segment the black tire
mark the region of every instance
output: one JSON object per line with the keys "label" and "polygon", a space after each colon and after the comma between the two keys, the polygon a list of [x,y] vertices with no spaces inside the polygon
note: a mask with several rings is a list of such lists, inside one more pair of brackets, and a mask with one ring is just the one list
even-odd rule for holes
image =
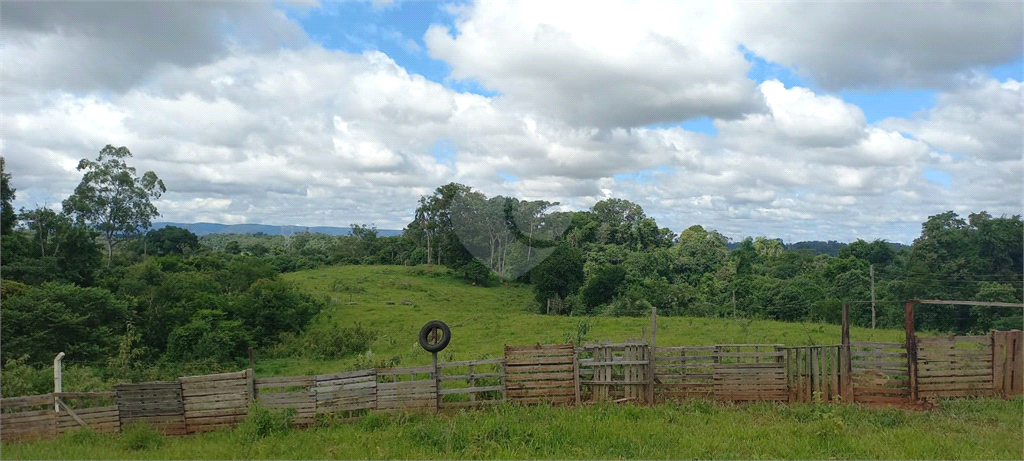
{"label": "black tire", "polygon": [[[424,325],[419,332],[419,342],[422,348],[429,352],[436,353],[446,348],[451,339],[451,332],[449,327],[443,322],[439,320],[433,320]],[[436,329],[440,330],[441,337],[439,342],[431,345],[428,340],[428,335]]]}

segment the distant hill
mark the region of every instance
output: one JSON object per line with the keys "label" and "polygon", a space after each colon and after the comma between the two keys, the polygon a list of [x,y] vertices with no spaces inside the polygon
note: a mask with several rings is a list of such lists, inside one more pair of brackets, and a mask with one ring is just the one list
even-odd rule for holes
{"label": "distant hill", "polygon": [[[782,244],[786,250],[807,250],[817,254],[825,254],[836,257],[839,249],[848,244],[846,243],[831,240],[827,241],[803,241],[790,244]],[[893,242],[886,242],[897,252],[905,248],[910,248],[910,246],[901,243]],[[727,246],[729,250],[734,250],[739,246],[739,242],[730,242]]]}
{"label": "distant hill", "polygon": [[[158,222],[153,224],[152,229],[157,229],[169,226],[173,226],[186,229],[199,236],[211,234],[252,234],[261,233],[269,235],[294,234],[303,232],[320,233],[330,235],[351,235],[351,227],[311,226],[313,227],[290,225],[241,224],[229,225],[214,223],[188,223]],[[378,229],[378,236],[384,237],[402,235],[402,230],[384,229]]]}

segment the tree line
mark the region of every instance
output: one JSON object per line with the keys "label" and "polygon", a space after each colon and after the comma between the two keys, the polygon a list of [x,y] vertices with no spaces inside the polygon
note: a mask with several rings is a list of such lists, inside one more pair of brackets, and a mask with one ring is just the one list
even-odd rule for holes
{"label": "tree line", "polygon": [[[604,199],[585,211],[563,211],[557,202],[485,195],[465,185],[449,183],[420,198],[411,221],[400,236],[381,237],[374,226],[352,224],[352,235],[338,236],[302,232],[286,235],[213,234],[201,237],[181,228],[148,229],[158,212],[152,201],[167,189],[154,172],[138,173],[128,165],[129,149],[106,146],[95,161],[82,159],[83,180],[58,211],[47,208],[13,210],[16,188],[0,157],[2,212],[0,232],[0,300],[3,306],[1,362],[6,366],[46,366],[56,350],[120,377],[158,368],[171,377],[189,365],[201,370],[241,363],[249,347],[286,354],[314,351],[318,356],[333,357],[357,351],[372,340],[374,332],[363,329],[339,332],[309,331],[309,320],[327,304],[276,278],[279,273],[340,264],[443,265],[481,289],[503,283],[528,283],[535,292],[534,310],[543,314],[642,316],[656,306],[660,315],[735,317],[838,323],[843,302],[850,302],[854,324],[902,327],[902,303],[909,298],[1017,302],[1024,300],[1024,225],[1020,216],[994,217],[983,211],[962,218],[952,211],[930,216],[911,246],[895,245],[882,240],[785,245],[781,240],[760,236],[733,241],[716,231],[695,225],[676,233],[661,226],[637,204],[620,198]],[[919,309],[918,329],[962,333],[1022,327],[1021,309],[960,306]]]}

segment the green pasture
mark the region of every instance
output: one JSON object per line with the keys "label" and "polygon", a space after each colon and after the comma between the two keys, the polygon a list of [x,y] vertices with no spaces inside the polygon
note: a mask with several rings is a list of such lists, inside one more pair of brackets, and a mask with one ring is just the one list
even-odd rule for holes
{"label": "green pasture", "polygon": [[[359,324],[378,333],[369,354],[354,355],[336,360],[308,360],[294,357],[270,358],[256,357],[256,373],[261,376],[314,374],[383,365],[412,366],[430,364],[430,354],[418,347],[417,336],[420,327],[430,320],[439,319],[451,326],[453,338],[449,347],[439,355],[442,362],[502,357],[504,345],[577,342],[581,326],[587,329],[584,341],[606,340],[617,341],[640,337],[642,328],[650,328],[650,317],[635,318],[599,316],[573,317],[538,314],[531,287],[514,283],[487,287],[471,286],[440,266],[335,266],[280,275],[298,285],[306,292],[328,299],[328,307],[312,321],[312,328],[344,328]],[[671,346],[737,343],[761,343],[790,345],[839,344],[841,336],[841,326],[815,323],[789,323],[738,318],[662,317],[658,319],[656,340],[659,345]],[[851,328],[852,340],[902,342],[905,338],[902,330]]]}
{"label": "green pasture", "polygon": [[522,407],[506,404],[490,409],[442,414],[370,414],[352,423],[328,424],[304,430],[287,429],[266,418],[250,418],[238,428],[185,437],[164,437],[147,428],[131,428],[120,434],[98,434],[82,431],[68,433],[56,440],[2,445],[3,459],[987,459],[1022,459],[1024,440],[1022,433],[1022,401],[1020,397],[1008,401],[991,399],[942,401],[931,411],[912,411],[890,408],[866,408],[856,405],[774,404],[729,405],[698,400],[648,407],[601,405],[578,407]]}

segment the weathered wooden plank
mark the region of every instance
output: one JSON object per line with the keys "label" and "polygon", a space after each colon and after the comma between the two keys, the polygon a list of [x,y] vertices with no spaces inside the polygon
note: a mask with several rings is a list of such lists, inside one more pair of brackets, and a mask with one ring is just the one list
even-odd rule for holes
{"label": "weathered wooden plank", "polygon": [[183,384],[190,383],[212,382],[216,381],[246,379],[246,370],[241,370],[243,371],[214,374],[189,376],[181,377],[177,380]]}
{"label": "weathered wooden plank", "polygon": [[528,365],[567,365],[571,366],[574,360],[572,355],[567,355],[565,356],[535,357],[511,358],[506,359],[506,370],[511,373],[517,366]]}
{"label": "weathered wooden plank", "polygon": [[994,391],[991,389],[981,389],[969,390],[959,389],[957,390],[922,390],[921,395],[925,397],[948,398],[966,397],[975,396],[983,396],[994,395]]}
{"label": "weathered wooden plank", "polygon": [[225,408],[221,409],[217,409],[189,412],[185,414],[185,421],[190,424],[197,419],[217,417],[234,416],[243,416],[248,415],[247,408]]}
{"label": "weathered wooden plank", "polygon": [[485,392],[492,391],[499,391],[504,389],[504,386],[498,385],[494,386],[482,386],[467,388],[463,388],[443,389],[438,392],[442,395],[462,394],[473,393]]}
{"label": "weathered wooden plank", "polygon": [[378,373],[377,370],[371,369],[353,371],[327,374],[316,375],[315,378],[318,381],[326,381],[338,379],[356,378],[365,377],[370,377],[374,376]]}
{"label": "weathered wooden plank", "polygon": [[243,408],[248,406],[248,399],[241,399],[239,400],[223,400],[219,401],[197,402],[192,403],[186,402],[184,406],[185,407],[186,417],[189,412],[227,408]]}
{"label": "weathered wooden plank", "polygon": [[235,386],[212,389],[199,389],[189,390],[183,389],[182,394],[183,400],[190,400],[198,398],[221,395],[232,395],[239,394],[248,396],[248,388],[243,382],[241,386]]}
{"label": "weathered wooden plank", "polygon": [[557,381],[525,381],[519,382],[506,380],[506,389],[522,389],[535,388],[558,387],[570,387],[574,386],[574,382],[571,380]]}
{"label": "weathered wooden plank", "polygon": [[958,377],[983,377],[991,380],[991,375],[992,373],[990,369],[933,369],[918,373],[919,379],[924,378]]}
{"label": "weathered wooden plank", "polygon": [[382,375],[404,375],[424,373],[431,373],[435,370],[431,364],[426,366],[400,368],[386,368],[378,369],[376,374],[379,376]]}
{"label": "weathered wooden plank", "polygon": [[535,381],[569,380],[573,380],[573,374],[570,369],[565,372],[533,373],[510,373],[506,376],[506,380],[512,382]]}
{"label": "weathered wooden plank", "polygon": [[503,358],[492,358],[494,359],[472,360],[468,361],[448,362],[443,362],[438,364],[439,368],[458,367],[472,365],[476,366],[478,365],[501,364],[506,360]]}
{"label": "weathered wooden plank", "polygon": [[442,382],[473,379],[502,377],[506,375],[503,373],[473,373],[475,374],[458,375],[442,376],[441,379]]}
{"label": "weathered wooden plank", "polygon": [[13,397],[0,398],[0,409],[14,409],[22,407],[27,407],[47,405],[53,406],[54,400],[54,396],[51,392],[50,394],[33,395],[29,396]]}
{"label": "weathered wooden plank", "polygon": [[373,382],[377,381],[377,377],[376,373],[371,375],[348,377],[333,378],[327,379],[318,379],[315,381],[317,386],[326,385],[342,385],[366,382]]}
{"label": "weathered wooden plank", "polygon": [[868,388],[857,388],[855,385],[854,390],[854,397],[877,395],[909,395],[909,389],[905,387],[897,388],[886,388],[882,387]]}
{"label": "weathered wooden plank", "polygon": [[850,361],[855,368],[860,367],[864,368],[871,367],[885,369],[907,369],[907,362],[884,361],[880,361],[858,360],[854,359]]}
{"label": "weathered wooden plank", "polygon": [[[852,341],[850,344],[852,349],[861,348],[868,348],[891,349],[905,349],[905,344],[901,342],[902,343],[881,342],[859,341]],[[852,353],[856,353],[858,351],[852,351]]]}
{"label": "weathered wooden plank", "polygon": [[761,352],[721,352],[714,354],[720,358],[772,358],[783,357],[785,354],[781,351],[765,351]]}
{"label": "weathered wooden plank", "polygon": [[[314,388],[315,392],[319,393],[361,389],[374,388],[379,386],[375,379],[370,381],[353,382],[348,384],[328,385],[319,385]],[[417,382],[430,382],[423,379],[423,381],[414,381]],[[383,384],[398,384],[396,383],[380,383]]]}
{"label": "weathered wooden plank", "polygon": [[277,405],[298,404],[302,404],[306,403],[315,404],[315,395],[305,394],[278,395],[272,394],[270,395],[262,395],[259,397],[259,401],[267,405]]}
{"label": "weathered wooden plank", "polygon": [[437,383],[433,380],[420,380],[418,381],[413,381],[377,383],[376,387],[378,392],[399,389],[433,388]]}
{"label": "weathered wooden plank", "polygon": [[575,390],[571,388],[567,389],[550,389],[532,390],[510,391],[507,398],[519,400],[520,398],[541,397],[574,396]]}
{"label": "weathered wooden plank", "polygon": [[[544,345],[511,346],[506,345],[504,349],[506,357],[510,354],[517,354],[521,353],[535,355],[552,352],[559,353],[572,353],[574,349],[572,345],[566,344],[548,344]],[[588,345],[582,347],[584,348],[593,347]]]}
{"label": "weathered wooden plank", "polygon": [[370,388],[368,389],[345,390],[334,392],[316,392],[316,401],[322,401],[332,399],[360,399],[369,395],[373,396],[377,394],[377,388]]}
{"label": "weathered wooden plank", "polygon": [[96,391],[94,392],[64,392],[56,394],[55,395],[62,398],[66,401],[73,399],[108,399],[116,396],[116,391]]}
{"label": "weathered wooden plank", "polygon": [[254,378],[254,384],[257,389],[281,388],[292,387],[311,387],[316,384],[316,380],[314,376],[292,376],[288,377],[280,377],[258,378]]}

